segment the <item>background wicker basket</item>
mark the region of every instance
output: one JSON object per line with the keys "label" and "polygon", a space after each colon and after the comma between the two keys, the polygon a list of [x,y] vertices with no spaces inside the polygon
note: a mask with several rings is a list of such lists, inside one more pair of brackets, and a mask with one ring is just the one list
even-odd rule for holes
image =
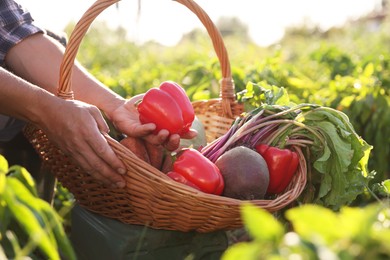
{"label": "background wicker basket", "polygon": [[[240,206],[244,201],[200,192],[172,180],[163,173],[135,156],[131,151],[119,143],[108,138],[108,142],[127,167],[126,184],[125,189],[115,189],[103,186],[72,162],[48,140],[43,132],[32,125],[28,125],[25,129],[25,134],[40,155],[44,163],[63,185],[72,192],[79,204],[83,207],[104,216],[116,219],[124,223],[147,225],[153,228],[170,230],[207,232],[232,229],[242,227],[242,222],[240,216]],[[235,118],[243,112],[243,106],[235,100],[234,84],[231,75],[229,59],[223,40],[217,28],[202,8],[192,0],[175,0],[195,13],[207,30],[220,63],[223,77],[220,81],[220,98],[196,102],[192,102],[196,114],[205,126],[208,141],[212,141],[227,132]],[[71,83],[72,69],[79,46],[93,20],[105,9],[120,0],[97,0],[84,14],[75,27],[70,37],[63,60],[60,73],[60,84],[58,92],[58,96],[62,98],[73,99],[73,95]],[[271,212],[277,211],[285,207],[296,199],[302,192],[306,183],[306,176],[307,172],[305,159],[299,147],[295,147],[300,157],[299,169],[286,191],[273,200],[253,200],[252,203]]]}

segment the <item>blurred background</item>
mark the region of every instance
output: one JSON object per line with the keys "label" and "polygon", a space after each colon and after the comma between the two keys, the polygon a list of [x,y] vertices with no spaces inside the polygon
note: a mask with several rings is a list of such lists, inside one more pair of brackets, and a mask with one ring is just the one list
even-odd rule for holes
{"label": "blurred background", "polygon": [[[223,1],[219,0],[215,1],[200,0],[196,1],[211,17],[215,21],[224,17],[234,17],[247,26],[249,36],[259,45],[269,45],[282,38],[286,28],[306,23],[315,25],[325,30],[335,26],[341,26],[346,22],[356,20],[365,15],[381,9],[382,0],[318,0],[314,1],[306,0],[284,0],[264,1],[242,0],[238,1],[228,0]],[[155,40],[166,45],[176,44],[184,34],[197,27],[201,27],[195,18],[185,11],[181,5],[172,1],[142,0],[119,1],[117,6],[110,7],[99,16],[99,20],[107,21],[112,26],[120,26],[127,29],[130,39],[139,42],[144,42],[148,40]],[[19,0],[21,4],[31,11],[37,21],[46,27],[56,30],[62,30],[69,22],[76,21],[80,18],[84,11],[96,1],[92,0],[70,0],[66,1],[58,0]]]}

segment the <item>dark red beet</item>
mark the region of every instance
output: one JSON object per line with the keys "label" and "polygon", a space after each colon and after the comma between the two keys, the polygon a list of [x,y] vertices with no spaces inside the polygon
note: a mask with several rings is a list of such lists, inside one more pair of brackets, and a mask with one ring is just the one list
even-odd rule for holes
{"label": "dark red beet", "polygon": [[269,182],[269,173],[267,165],[265,161],[261,155],[252,149],[243,146],[239,146],[227,151],[219,157],[215,163],[224,177],[225,187],[222,195],[228,197],[245,200],[263,199],[267,190]]}

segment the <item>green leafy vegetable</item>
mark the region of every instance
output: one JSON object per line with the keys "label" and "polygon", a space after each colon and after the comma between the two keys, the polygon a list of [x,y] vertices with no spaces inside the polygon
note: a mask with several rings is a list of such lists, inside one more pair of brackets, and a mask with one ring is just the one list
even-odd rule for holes
{"label": "green leafy vegetable", "polygon": [[[300,114],[297,119],[307,126],[317,130],[324,139],[324,147],[316,147],[311,150],[312,163],[314,167],[313,174],[313,178],[319,180],[319,189],[317,197],[314,202],[335,208],[336,209],[343,205],[352,202],[358,195],[364,191],[369,179],[367,167],[368,159],[367,155],[372,148],[360,137],[355,132],[347,117],[342,112],[326,107],[319,107]],[[311,139],[315,139],[316,137],[307,132],[307,136]]]}

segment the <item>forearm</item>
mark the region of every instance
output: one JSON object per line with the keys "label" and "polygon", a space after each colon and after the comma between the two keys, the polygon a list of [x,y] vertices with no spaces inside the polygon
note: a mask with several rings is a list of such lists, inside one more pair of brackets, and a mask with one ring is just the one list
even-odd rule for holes
{"label": "forearm", "polygon": [[40,118],[54,100],[59,99],[46,90],[39,88],[28,82],[16,76],[0,67],[0,113],[37,124],[39,124]]}
{"label": "forearm", "polygon": [[[56,94],[58,89],[60,68],[63,56],[64,50],[63,46],[56,41],[45,35],[37,34],[29,37],[11,49],[7,55],[6,60],[7,66],[16,74],[30,82],[45,89],[50,92]],[[104,111],[109,114],[125,101],[125,100],[98,81],[84,69],[81,66],[75,65],[72,74],[72,88],[75,95],[75,99],[83,101],[87,103],[95,105]]]}
{"label": "forearm", "polygon": [[116,184],[120,187],[124,186],[123,178],[118,175],[118,172],[123,174],[125,167],[108,144],[106,140],[101,133],[107,133],[109,129],[98,109],[94,106],[75,100],[64,100],[45,90],[17,77],[4,69],[0,67],[0,113],[3,114],[16,117],[32,123],[44,132],[49,140],[65,154],[78,163],[84,170],[92,175],[102,182],[108,185]]}

